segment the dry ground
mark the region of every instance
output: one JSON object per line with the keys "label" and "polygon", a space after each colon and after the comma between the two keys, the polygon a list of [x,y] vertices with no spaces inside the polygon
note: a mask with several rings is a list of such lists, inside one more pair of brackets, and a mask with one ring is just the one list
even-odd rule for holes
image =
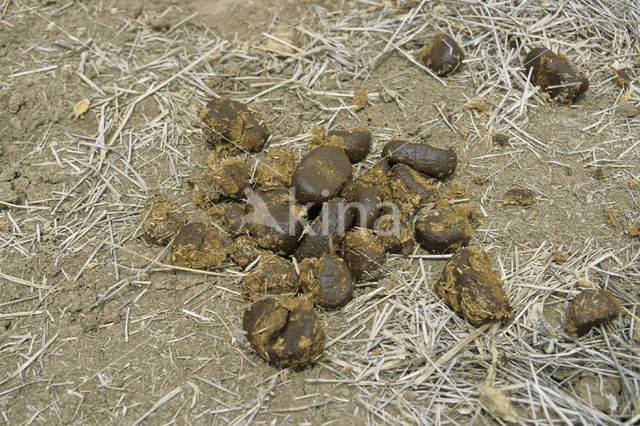
{"label": "dry ground", "polygon": [[[611,67],[629,67],[632,78],[638,77],[640,9],[631,2],[597,1],[380,1],[194,0],[185,2],[4,0],[0,12],[0,246],[0,420],[9,423],[171,423],[433,423],[480,424],[501,422],[498,409],[480,401],[480,386],[488,383],[506,394],[522,423],[613,424],[637,421],[640,410],[640,322],[629,313],[575,342],[565,334],[562,314],[567,302],[585,286],[601,286],[620,296],[627,311],[637,315],[640,277],[639,242],[626,231],[640,216],[639,92],[633,85],[615,86]],[[329,339],[324,357],[303,371],[282,370],[264,362],[250,348],[240,329],[241,311],[248,306],[237,291],[244,272],[230,262],[207,274],[177,271],[165,266],[166,252],[146,244],[139,235],[139,208],[154,193],[177,196],[192,218],[206,218],[192,203],[186,177],[206,165],[207,145],[198,126],[197,112],[213,95],[251,102],[267,119],[273,135],[268,146],[288,146],[300,158],[313,125],[340,126],[367,124],[373,132],[375,152],[356,170],[359,174],[374,162],[386,140],[398,135],[456,149],[461,163],[454,176],[439,186],[444,195],[455,181],[468,186],[464,197],[484,217],[471,242],[484,246],[499,271],[517,314],[511,325],[476,330],[448,309],[431,289],[444,264],[420,250],[408,257],[391,256],[382,280],[359,285],[355,299],[341,311],[320,313]],[[549,100],[528,83],[522,68],[522,53],[537,43],[562,51],[588,73],[592,85],[585,97],[569,107]],[[447,79],[435,79],[415,61],[421,47],[437,31],[447,31],[460,41],[468,56],[464,68]],[[503,206],[501,197],[510,187],[533,188],[540,196],[531,207]],[[357,113],[349,103],[358,88],[369,93],[370,105]],[[509,147],[495,146],[488,136],[497,129],[512,134]],[[90,108],[76,120],[72,106],[86,97]],[[552,262],[554,249],[570,254],[566,264]],[[477,176],[488,177],[483,185],[474,183]],[[617,224],[606,215],[617,210]]]}

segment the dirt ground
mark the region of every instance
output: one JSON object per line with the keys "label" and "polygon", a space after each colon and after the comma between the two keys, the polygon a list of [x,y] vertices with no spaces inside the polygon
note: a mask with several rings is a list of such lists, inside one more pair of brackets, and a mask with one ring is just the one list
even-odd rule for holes
{"label": "dirt ground", "polygon": [[[325,1],[253,0],[126,1],[4,0],[0,14],[0,303],[0,421],[12,424],[57,423],[370,424],[500,424],[506,421],[497,404],[480,397],[483,384],[499,389],[522,423],[619,424],[640,419],[640,328],[639,314],[640,240],[628,231],[640,218],[640,93],[632,83],[617,85],[611,70],[623,67],[636,82],[640,66],[639,6],[584,2],[446,1]],[[347,128],[367,124],[373,135],[373,153],[353,170],[357,176],[374,164],[387,140],[399,136],[457,150],[459,165],[453,176],[437,184],[443,196],[458,182],[467,188],[453,197],[469,205],[483,217],[471,240],[488,252],[512,302],[516,317],[514,323],[477,330],[449,309],[432,289],[445,264],[419,249],[411,256],[390,255],[379,281],[358,283],[354,300],[339,311],[319,311],[328,338],[323,358],[303,370],[281,369],[264,361],[250,347],[241,328],[242,311],[250,305],[239,294],[244,271],[229,260],[209,273],[182,272],[169,267],[166,250],[146,243],[140,233],[140,208],[152,194],[174,195],[192,219],[211,220],[194,203],[186,178],[205,167],[210,148],[197,121],[200,108],[216,95],[248,102],[265,117],[272,134],[267,146],[291,148],[298,159],[305,153],[313,125]],[[569,106],[552,100],[529,84],[521,62],[525,51],[541,44],[563,52],[589,75],[589,92]],[[581,289],[594,286],[610,289],[626,308],[619,318],[574,342],[564,330],[564,307]],[[434,78],[416,62],[422,46],[439,30],[457,38],[468,57],[459,71],[446,78]],[[503,196],[511,188],[529,188],[538,194],[531,206],[504,205]],[[358,89],[369,95],[367,108],[356,111],[350,102]],[[498,146],[490,137],[495,130],[511,134],[509,146]],[[89,108],[76,118],[73,105],[87,98]],[[554,250],[569,254],[566,263],[553,262]]]}

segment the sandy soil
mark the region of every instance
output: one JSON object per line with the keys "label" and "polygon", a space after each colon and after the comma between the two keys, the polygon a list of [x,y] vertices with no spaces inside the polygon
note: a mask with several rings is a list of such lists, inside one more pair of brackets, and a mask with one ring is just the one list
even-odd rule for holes
{"label": "sandy soil", "polygon": [[[467,1],[299,1],[277,0],[109,1],[5,0],[0,14],[0,219],[0,420],[9,423],[233,423],[349,424],[504,423],[505,417],[495,403],[481,397],[482,384],[499,388],[522,423],[617,424],[637,420],[640,409],[640,324],[638,320],[640,241],[628,231],[640,218],[639,91],[631,84],[616,86],[611,69],[627,67],[632,80],[638,75],[639,11],[632,6],[603,10],[575,0],[564,5]],[[251,103],[266,119],[272,134],[268,146],[291,149],[298,159],[305,153],[313,125],[346,128],[368,124],[374,136],[374,152],[353,171],[359,175],[375,163],[385,142],[396,135],[455,149],[460,162],[454,175],[439,183],[438,193],[445,196],[454,184],[467,187],[456,199],[480,212],[483,221],[471,239],[488,252],[514,307],[516,318],[510,326],[475,329],[448,308],[432,289],[445,264],[419,249],[411,256],[390,255],[382,279],[358,284],[354,300],[339,311],[319,311],[329,340],[323,358],[303,370],[281,369],[265,362],[251,349],[241,329],[242,312],[250,305],[239,294],[244,272],[229,260],[216,270],[202,273],[179,271],[167,266],[167,250],[145,243],[140,232],[140,208],[154,193],[176,197],[192,219],[211,219],[193,204],[187,178],[205,166],[210,149],[197,122],[200,108],[215,95]],[[549,99],[528,83],[521,60],[528,47],[539,44],[564,52],[588,74],[592,86],[580,100],[568,106]],[[620,297],[627,312],[575,342],[565,332],[563,314],[568,300],[589,285],[607,288]],[[421,47],[438,31],[448,32],[460,42],[468,58],[458,73],[439,80],[416,64]],[[532,188],[539,196],[532,206],[504,205],[503,196],[511,188]],[[368,107],[356,112],[350,101],[358,89],[369,93]],[[511,134],[510,145],[501,147],[490,139],[495,130]],[[73,106],[87,98],[88,110],[75,118]],[[564,264],[552,261],[556,250],[569,254]]]}

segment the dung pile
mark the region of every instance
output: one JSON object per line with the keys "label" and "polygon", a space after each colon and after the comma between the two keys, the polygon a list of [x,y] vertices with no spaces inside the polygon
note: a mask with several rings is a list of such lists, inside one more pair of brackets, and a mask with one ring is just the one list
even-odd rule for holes
{"label": "dung pile", "polygon": [[[244,312],[243,326],[250,344],[258,354],[277,365],[300,367],[311,363],[321,357],[326,338],[314,305],[324,309],[337,309],[350,302],[355,282],[375,280],[383,274],[388,253],[411,254],[416,248],[416,242],[428,252],[452,255],[434,289],[448,306],[475,325],[514,320],[513,310],[499,275],[492,267],[488,255],[479,247],[467,247],[479,222],[476,213],[466,205],[455,205],[448,199],[462,196],[467,187],[457,182],[444,197],[438,194],[438,180],[448,179],[456,170],[458,159],[453,149],[398,138],[388,141],[382,151],[382,158],[371,168],[358,176],[353,175],[353,165],[366,159],[371,150],[372,137],[368,127],[326,130],[316,125],[308,142],[308,152],[296,164],[292,152],[285,149],[268,149],[266,156],[260,154],[271,133],[259,113],[247,105],[221,97],[203,107],[200,117],[207,137],[213,148],[207,160],[208,169],[189,179],[195,204],[207,212],[217,224],[224,224],[233,241],[227,242],[212,225],[200,222],[191,223],[176,201],[166,197],[151,198],[144,206],[142,230],[148,242],[161,245],[171,244],[171,264],[193,268],[216,269],[229,257],[241,268],[251,268],[242,281],[242,295],[254,303]],[[587,88],[588,82],[565,57],[543,49],[533,49],[525,60],[533,81],[561,101],[570,102]],[[444,76],[457,70],[466,56],[454,40],[446,34],[438,34],[422,51],[422,62],[436,74]],[[504,204],[528,205],[535,202],[535,193],[515,190],[505,195]],[[572,334],[581,334],[593,320],[584,325],[577,320],[570,326]]]}

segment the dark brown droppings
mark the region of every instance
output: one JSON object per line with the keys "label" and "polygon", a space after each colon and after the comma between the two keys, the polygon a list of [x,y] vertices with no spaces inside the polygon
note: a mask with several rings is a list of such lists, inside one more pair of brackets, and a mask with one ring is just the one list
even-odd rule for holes
{"label": "dark brown droppings", "polygon": [[142,230],[145,238],[149,243],[161,245],[167,245],[172,239],[188,221],[188,217],[181,207],[178,202],[168,197],[152,197],[146,201],[140,214],[143,221]]}
{"label": "dark brown droppings", "polygon": [[502,147],[505,147],[509,145],[510,140],[510,136],[508,133],[502,132],[497,132],[493,133],[491,138],[493,142],[494,143]]}
{"label": "dark brown droppings", "polygon": [[330,309],[340,308],[350,301],[352,297],[354,286],[354,282],[353,275],[346,262],[338,256],[330,254],[326,254],[319,258],[312,258],[304,259],[300,265],[300,276],[299,281],[300,289],[306,294],[319,306]]}
{"label": "dark brown droppings", "polygon": [[585,334],[593,327],[597,326],[607,321],[615,320],[622,309],[621,301],[609,291],[600,289],[601,290],[585,290],[580,293],[569,303],[566,313],[566,327],[568,333],[574,340]]}
{"label": "dark brown droppings", "polygon": [[386,144],[383,150],[383,156],[387,156],[390,162],[394,163],[399,162],[410,166],[414,169],[418,171],[434,177],[442,178],[451,175],[457,166],[457,157],[455,152],[451,149],[445,149],[437,148],[425,143],[414,143],[401,140],[392,140]]}
{"label": "dark brown droppings", "polygon": [[544,90],[552,97],[562,102],[568,103],[574,100],[578,96],[584,93],[589,88],[589,82],[586,76],[576,68],[574,64],[565,56],[561,54],[556,54],[544,47],[535,47],[526,55],[524,63],[527,73],[531,72],[531,83],[539,86]]}
{"label": "dark brown droppings", "polygon": [[342,139],[345,151],[351,162],[355,163],[364,160],[370,151],[371,145],[371,133],[367,127],[359,127],[348,130],[340,130],[336,129],[332,130],[328,133],[328,137],[336,136]]}
{"label": "dark brown droppings", "polygon": [[289,314],[289,310],[281,303],[279,299],[272,297],[268,297],[254,303],[251,307],[244,312],[243,317],[243,328],[247,333],[247,338],[251,345],[261,356],[266,357],[266,348],[272,344],[284,328],[287,322]]}
{"label": "dark brown droppings", "polygon": [[256,300],[266,295],[294,293],[298,292],[298,277],[295,268],[291,262],[279,256],[271,254],[270,256],[264,256],[257,267],[250,272],[244,277],[242,289],[245,297],[252,300]]}
{"label": "dark brown droppings", "polygon": [[391,165],[388,158],[387,157],[383,155],[374,165],[370,170],[380,170],[382,173],[387,174],[391,169]]}
{"label": "dark brown droppings", "polygon": [[284,297],[269,297],[258,301],[245,311],[243,317],[243,328],[247,333],[247,338],[254,350],[265,359],[283,367],[302,367],[312,363],[322,356],[326,338],[318,316],[313,310],[311,304],[303,300]]}
{"label": "dark brown droppings", "polygon": [[463,315],[471,324],[478,325],[498,321],[508,322],[514,319],[514,315],[509,300],[502,287],[502,282],[499,275],[491,266],[488,255],[480,248],[472,246],[461,249],[446,263],[442,276],[434,285],[437,292],[453,310]]}
{"label": "dark brown droppings", "polygon": [[534,204],[537,199],[537,193],[534,191],[529,189],[515,188],[507,191],[502,202],[506,205],[521,205],[525,206]]}
{"label": "dark brown droppings", "polygon": [[229,232],[233,235],[238,235],[246,230],[245,214],[244,206],[237,202],[232,202],[225,207],[223,213],[223,218]]}
{"label": "dark brown droppings", "polygon": [[347,203],[344,198],[338,197],[323,203],[320,214],[312,221],[306,235],[305,235],[293,254],[297,260],[313,257],[320,257],[322,254],[331,252],[331,245],[335,251],[338,249],[347,230],[350,229],[354,221],[354,209],[347,209]]}
{"label": "dark brown droppings", "polygon": [[482,223],[483,214],[467,204],[455,204],[453,207],[454,213],[457,215],[461,215],[467,218],[472,229],[477,229]]}
{"label": "dark brown droppings", "polygon": [[218,231],[212,226],[203,222],[193,222],[184,226],[176,236],[171,247],[170,260],[172,265],[196,269],[211,269],[217,267],[225,260],[227,253],[220,235]]}
{"label": "dark brown droppings", "polygon": [[408,255],[412,253],[415,247],[414,234],[412,229],[409,225],[406,220],[398,216],[388,214],[379,218],[375,226],[376,234],[381,241],[386,252],[396,254]]}
{"label": "dark brown droppings", "polygon": [[211,142],[215,145],[230,143],[246,151],[254,151],[260,149],[269,137],[269,131],[260,114],[245,104],[224,98],[219,98],[211,101],[203,108],[200,114],[200,119],[203,123],[203,130]]}
{"label": "dark brown droppings", "polygon": [[238,197],[242,195],[249,186],[250,175],[246,165],[246,160],[241,157],[233,157],[224,160],[220,163],[211,167],[208,175],[212,181],[216,184],[222,194],[227,197]]}
{"label": "dark brown droppings", "polygon": [[342,188],[339,194],[343,198],[349,202],[354,202],[357,194],[357,192],[360,187],[358,181],[354,179],[351,179],[345,183]]}
{"label": "dark brown droppings", "polygon": [[416,221],[415,228],[415,237],[417,242],[427,251],[440,254],[447,253],[454,253],[461,247],[465,246],[469,243],[471,236],[471,227],[466,216],[449,211],[438,211],[433,214],[425,218],[421,218]]}
{"label": "dark brown droppings", "polygon": [[362,228],[372,229],[373,226],[377,218],[382,214],[384,197],[383,193],[374,188],[368,187],[358,188],[355,198],[355,203],[352,204],[355,211],[355,225]]}
{"label": "dark brown droppings", "polygon": [[357,180],[354,184],[353,189],[350,196],[342,195],[350,201],[355,201],[358,188],[365,187],[374,188],[384,194],[384,198],[391,201],[392,195],[392,188],[390,187],[389,176],[388,176],[390,168],[387,160],[379,162],[372,168],[367,170],[359,176]]}
{"label": "dark brown droppings", "polygon": [[382,272],[386,258],[386,254],[383,243],[372,231],[364,229],[355,229],[347,233],[344,238],[341,250],[342,256],[348,264],[356,280],[362,281],[367,280],[374,279]]}
{"label": "dark brown droppings", "polygon": [[269,161],[260,161],[256,167],[255,182],[258,187],[268,188],[269,187],[284,187],[290,184],[292,175],[294,170],[294,159],[293,152],[289,149],[270,149],[268,153]]}
{"label": "dark brown droppings", "polygon": [[242,235],[234,239],[233,243],[229,249],[229,256],[236,264],[242,268],[245,268],[249,265],[259,256],[263,260],[273,256],[273,253],[266,250],[261,249],[254,238],[246,235]]}
{"label": "dark brown droppings", "polygon": [[336,196],[342,187],[352,177],[351,162],[343,150],[339,148],[327,146],[323,146],[313,150],[304,157],[297,166],[292,176],[291,185],[296,191],[296,199],[301,203],[321,203]]}
{"label": "dark brown droppings", "polygon": [[429,178],[406,165],[398,163],[394,165],[389,174],[388,181],[393,200],[405,214],[410,215],[425,204],[433,200],[436,192],[433,179]]}
{"label": "dark brown droppings", "polygon": [[223,194],[220,192],[220,188],[213,180],[211,176],[211,171],[208,170],[195,176],[190,177],[187,182],[192,188],[194,204],[199,207],[207,211],[212,208],[212,206],[223,198]]}
{"label": "dark brown droppings", "polygon": [[448,75],[458,69],[465,57],[464,53],[460,47],[454,39],[445,33],[439,33],[427,44],[423,48],[421,54],[421,58],[424,65],[434,71],[435,74],[442,76]]}
{"label": "dark brown droppings", "polygon": [[246,217],[247,227],[251,235],[255,237],[259,245],[266,249],[287,254],[291,253],[297,246],[304,228],[305,218],[305,213],[303,208],[295,203],[289,191],[283,188],[278,189],[253,191],[248,194],[247,200]]}

